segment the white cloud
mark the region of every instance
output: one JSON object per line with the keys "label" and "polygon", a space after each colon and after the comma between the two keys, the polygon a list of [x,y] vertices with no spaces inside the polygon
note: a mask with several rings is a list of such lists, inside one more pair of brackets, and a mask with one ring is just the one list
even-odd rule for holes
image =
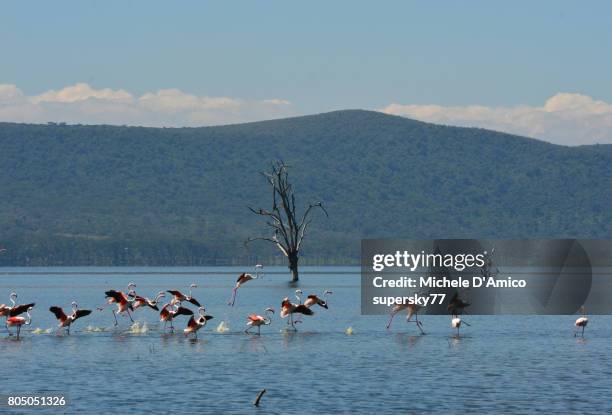
{"label": "white cloud", "polygon": [[132,95],[124,90],[113,90],[108,88],[95,90],[85,83],[78,83],[72,86],[66,87],[58,91],[51,90],[32,98],[32,102],[36,103],[45,102],[52,102],[71,103],[79,101],[82,101],[93,98],[103,100],[109,100],[113,101],[118,100],[128,101],[132,99]]}
{"label": "white cloud", "polygon": [[612,104],[597,100],[585,95],[574,93],[559,93],[549,98],[542,106],[489,107],[476,105],[470,106],[409,105],[391,104],[379,110],[386,113],[403,116],[429,122],[471,127],[480,127],[538,138],[558,144],[571,145],[602,143],[612,143]]}
{"label": "white cloud", "polygon": [[[78,83],[58,90],[50,90],[37,95],[26,95],[14,84],[0,84],[0,121],[37,123],[56,122],[91,124],[119,124],[153,126],[193,126],[227,124],[286,117],[297,114],[291,101],[279,98],[256,100],[225,97],[213,97],[190,94],[178,89],[163,89],[136,95],[122,89],[96,89],[85,83]],[[542,106],[528,106],[490,107],[478,105],[463,106],[413,105],[391,104],[379,110],[386,113],[442,124],[485,128],[533,137],[560,144],[571,145],[602,143],[612,143],[612,104],[577,93],[559,93],[549,98]]]}
{"label": "white cloud", "polygon": [[287,100],[279,99],[275,99],[269,99],[263,100],[263,103],[273,105],[291,105],[291,102]]}
{"label": "white cloud", "polygon": [[178,89],[164,89],[136,96],[122,89],[115,90],[108,88],[96,89],[85,83],[79,83],[57,90],[50,90],[37,95],[27,96],[17,86],[9,84],[0,84],[0,121],[42,123],[51,121],[58,122],[93,124],[120,124],[154,126],[192,126],[226,124],[285,117],[295,115],[295,111],[290,102],[282,99],[262,100],[250,100],[222,97],[199,96],[186,93]]}

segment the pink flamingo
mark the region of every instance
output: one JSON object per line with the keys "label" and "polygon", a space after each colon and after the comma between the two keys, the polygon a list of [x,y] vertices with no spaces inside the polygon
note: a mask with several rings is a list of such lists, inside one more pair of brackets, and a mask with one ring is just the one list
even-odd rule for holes
{"label": "pink flamingo", "polygon": [[281,318],[290,317],[286,324],[291,324],[291,326],[294,330],[298,330],[295,327],[295,323],[293,319],[293,314],[313,315],[314,313],[311,309],[307,307],[303,304],[299,304],[291,303],[288,297],[285,297],[281,304]]}
{"label": "pink flamingo", "polygon": [[[7,318],[7,331],[9,327],[17,327],[16,338],[19,339],[21,327],[25,325],[31,325],[31,317],[30,312],[33,307],[29,306],[26,311],[27,319],[22,316],[13,316]],[[12,335],[9,330],[9,335],[13,336]]]}
{"label": "pink flamingo", "polygon": [[171,302],[164,305],[160,313],[160,322],[164,322],[164,328],[165,330],[169,321],[172,332],[174,329],[173,324],[173,320],[176,316],[181,315],[193,315],[193,311],[184,307],[182,307],[180,302],[173,303]]}
{"label": "pink flamingo", "polygon": [[168,294],[169,293],[173,295],[173,299],[171,300],[171,304],[180,303],[184,301],[190,302],[196,306],[200,307],[201,305],[192,295],[192,289],[198,286],[193,282],[190,286],[188,295],[184,295],[184,294],[177,290],[168,290]]}
{"label": "pink flamingo", "polygon": [[184,330],[186,336],[193,333],[197,339],[197,332],[207,324],[207,321],[212,319],[215,317],[205,314],[205,307],[200,307],[198,311],[200,317],[196,318],[192,315],[188,321],[187,326]]}
{"label": "pink flamingo", "polygon": [[53,306],[49,309],[55,316],[59,322],[58,329],[64,327],[69,335],[70,333],[70,328],[72,323],[78,319],[85,316],[91,314],[91,310],[82,309],[78,309],[77,303],[73,301],[71,305],[72,305],[72,312],[70,315],[66,315],[62,309],[57,306]]}
{"label": "pink flamingo", "polygon": [[274,314],[275,312],[273,308],[265,308],[265,316],[260,315],[252,314],[248,316],[247,327],[245,330],[245,333],[250,333],[250,329],[257,326],[258,330],[257,335],[260,335],[261,325],[270,325],[272,320],[270,313]]}
{"label": "pink flamingo", "polygon": [[581,310],[582,316],[578,318],[575,322],[576,331],[574,333],[574,337],[578,336],[577,335],[577,331],[580,327],[582,330],[581,336],[584,337],[584,332],[586,327],[588,323],[588,319],[585,312],[585,307],[583,306],[582,305]]}
{"label": "pink flamingo", "polygon": [[255,265],[255,276],[249,273],[242,273],[238,278],[235,286],[232,290],[232,296],[227,304],[233,307],[235,302],[237,291],[242,285],[249,281],[254,279],[263,278],[263,271],[260,276],[260,270],[264,269],[262,264]]}
{"label": "pink flamingo", "polygon": [[[424,330],[423,330],[421,321],[418,318],[418,312],[421,307],[415,304],[404,303],[406,304],[398,304],[394,306],[391,312],[389,321],[386,327],[388,329],[390,329],[393,319],[399,312],[403,310],[407,310],[407,315],[406,322],[415,322],[421,333],[421,334],[425,334]],[[411,320],[414,315],[415,320]]]}

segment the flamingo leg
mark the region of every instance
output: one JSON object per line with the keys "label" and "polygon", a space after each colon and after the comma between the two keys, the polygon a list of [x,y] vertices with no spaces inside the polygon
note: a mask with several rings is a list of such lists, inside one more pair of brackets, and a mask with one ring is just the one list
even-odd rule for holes
{"label": "flamingo leg", "polygon": [[238,289],[237,287],[232,289],[232,296],[229,302],[228,301],[228,305],[233,306],[234,306],[237,290]]}
{"label": "flamingo leg", "polygon": [[115,324],[113,325],[118,326],[118,323],[115,310],[112,310],[113,315],[115,322]]}
{"label": "flamingo leg", "polygon": [[262,334],[260,333],[261,329],[261,326],[258,326],[258,335]]}
{"label": "flamingo leg", "polygon": [[421,334],[425,334],[425,333],[422,327],[422,323],[418,318],[418,313],[415,313],[415,320],[418,327],[421,332]]}
{"label": "flamingo leg", "polygon": [[582,332],[581,336],[584,337],[585,326],[582,327]]}
{"label": "flamingo leg", "polygon": [[134,321],[129,310],[130,309],[126,309],[127,314],[133,324]]}
{"label": "flamingo leg", "polygon": [[19,339],[21,327],[21,325],[18,325],[17,328],[17,333],[16,338]]}
{"label": "flamingo leg", "polygon": [[391,325],[392,321],[394,317],[397,313],[396,312],[392,312],[390,316],[390,317],[389,321],[386,327],[386,329],[389,329]]}

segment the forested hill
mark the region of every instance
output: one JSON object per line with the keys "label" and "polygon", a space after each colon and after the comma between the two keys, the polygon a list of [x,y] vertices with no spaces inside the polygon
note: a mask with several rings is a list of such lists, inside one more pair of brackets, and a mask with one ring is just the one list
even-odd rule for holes
{"label": "forested hill", "polygon": [[512,238],[543,237],[612,238],[612,145],[565,147],[516,136],[480,129],[440,126],[369,111],[351,110],[287,119],[217,127],[166,129],[112,126],[0,124],[0,245],[7,249],[0,254],[0,265],[180,265],[246,263],[256,259],[270,262],[276,253],[266,245],[253,245],[247,250],[242,242],[249,236],[265,233],[266,227],[246,207],[269,206],[271,193],[259,172],[268,168],[272,160],[281,159],[290,165],[300,205],[317,198],[325,202],[330,218],[316,217],[304,246],[304,260],[330,264],[357,260],[361,237],[427,238],[432,237],[477,237]]}

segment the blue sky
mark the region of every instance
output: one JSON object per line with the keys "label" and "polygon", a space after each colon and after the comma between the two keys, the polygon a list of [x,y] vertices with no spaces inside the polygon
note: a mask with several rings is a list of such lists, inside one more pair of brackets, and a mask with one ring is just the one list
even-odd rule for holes
{"label": "blue sky", "polygon": [[[463,2],[422,1],[316,1],[300,2],[278,1],[180,1],[79,1],[57,2],[6,2],[0,15],[0,84],[13,86],[26,98],[82,83],[93,89],[124,90],[135,98],[161,90],[178,90],[190,96],[233,99],[250,104],[225,120],[224,116],[184,119],[177,115],[168,124],[230,122],[272,117],[278,114],[261,103],[269,99],[291,103],[277,115],[307,114],[347,108],[385,109],[392,104],[400,105],[395,113],[409,116],[422,113],[411,110],[411,106],[434,105],[446,108],[476,105],[490,108],[543,107],[548,99],[560,93],[579,94],[596,102],[612,103],[612,2],[602,1],[585,3],[561,1]],[[69,121],[79,121],[73,110],[65,115]],[[45,117],[61,114],[46,108]],[[0,113],[0,119],[5,120],[14,112]],[[451,122],[460,116],[444,114]]]}

